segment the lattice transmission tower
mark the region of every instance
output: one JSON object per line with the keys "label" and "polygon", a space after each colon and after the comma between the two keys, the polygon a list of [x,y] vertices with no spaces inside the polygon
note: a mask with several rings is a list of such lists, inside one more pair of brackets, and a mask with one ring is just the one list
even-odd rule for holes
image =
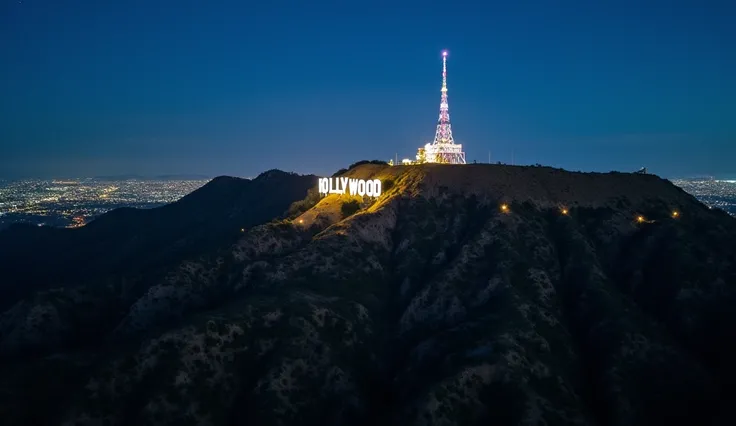
{"label": "lattice transmission tower", "polygon": [[449,113],[447,81],[447,61],[448,51],[443,51],[442,55],[443,59],[442,80],[440,112],[435,135],[433,142],[420,149],[417,155],[418,162],[457,164],[466,164],[465,154],[462,149],[462,145],[454,143]]}

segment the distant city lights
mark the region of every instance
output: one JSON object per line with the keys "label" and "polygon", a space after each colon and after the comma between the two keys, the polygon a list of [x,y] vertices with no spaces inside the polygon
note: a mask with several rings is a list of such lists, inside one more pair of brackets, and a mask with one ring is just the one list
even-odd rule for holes
{"label": "distant city lights", "polygon": [[204,185],[209,180],[137,180],[133,179],[121,180],[99,179],[59,180],[27,179],[28,180],[0,181],[0,228],[16,223],[41,224],[54,227],[80,227],[102,214],[118,207],[152,208],[173,202]]}
{"label": "distant city lights", "polygon": [[736,181],[732,180],[723,180],[707,178],[700,178],[698,179],[678,179],[672,180],[672,183],[694,196],[701,202],[711,209],[715,207],[721,209],[736,217]]}

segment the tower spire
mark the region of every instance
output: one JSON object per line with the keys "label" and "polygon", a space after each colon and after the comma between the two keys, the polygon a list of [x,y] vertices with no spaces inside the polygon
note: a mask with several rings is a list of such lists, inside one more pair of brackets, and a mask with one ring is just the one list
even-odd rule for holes
{"label": "tower spire", "polygon": [[442,75],[443,77],[442,88],[442,92],[447,92],[447,83],[446,79],[447,71],[446,65],[447,59],[447,53],[445,50],[443,53],[443,71]]}
{"label": "tower spire", "polygon": [[449,114],[447,80],[447,61],[448,51],[442,51],[443,63],[440,111],[434,139],[433,143],[425,145],[423,154],[428,162],[432,162],[456,164],[465,164],[465,155],[460,144],[455,144],[452,132]]}

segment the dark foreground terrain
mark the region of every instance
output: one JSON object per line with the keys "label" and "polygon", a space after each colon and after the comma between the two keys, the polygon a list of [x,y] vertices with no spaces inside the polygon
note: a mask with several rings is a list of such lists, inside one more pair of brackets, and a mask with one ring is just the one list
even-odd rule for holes
{"label": "dark foreground terrain", "polygon": [[344,172],[346,176],[382,179],[385,193],[377,200],[352,201],[346,196],[315,197],[316,178],[271,172],[245,184],[222,177],[155,215],[137,211],[114,211],[85,227],[53,235],[16,227],[0,234],[1,299],[0,332],[0,419],[1,425],[50,424],[79,425],[490,425],[736,425],[736,257],[736,220],[721,211],[709,209],[670,183],[651,175],[571,173],[548,168],[477,165],[385,166],[367,163]]}

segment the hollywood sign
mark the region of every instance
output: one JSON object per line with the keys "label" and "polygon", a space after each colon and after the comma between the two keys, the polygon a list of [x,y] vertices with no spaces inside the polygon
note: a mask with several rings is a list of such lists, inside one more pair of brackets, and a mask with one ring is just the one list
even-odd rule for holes
{"label": "hollywood sign", "polygon": [[369,180],[357,179],[353,179],[345,177],[334,177],[330,178],[319,178],[319,194],[345,194],[361,196],[377,197],[381,195],[382,188],[381,181],[377,179]]}

